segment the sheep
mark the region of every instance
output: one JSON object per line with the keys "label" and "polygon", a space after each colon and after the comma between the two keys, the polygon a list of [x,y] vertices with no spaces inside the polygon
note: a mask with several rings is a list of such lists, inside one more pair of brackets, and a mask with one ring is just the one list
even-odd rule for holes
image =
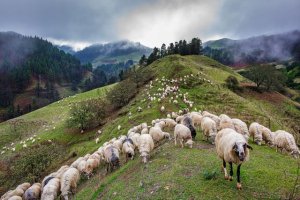
{"label": "sheep", "polygon": [[34,200],[39,199],[41,192],[41,185],[42,187],[41,183],[34,183],[31,187],[26,190],[24,194],[24,199],[27,200]]}
{"label": "sheep", "polygon": [[246,123],[239,119],[233,118],[232,120],[234,127],[234,128],[236,131],[237,132],[241,134],[245,137],[246,141],[248,141],[249,137],[249,133],[248,128]]}
{"label": "sheep", "polygon": [[74,194],[77,187],[77,182],[78,182],[80,178],[80,174],[78,170],[76,168],[70,167],[63,175],[60,181],[60,188],[62,197],[66,200],[68,200],[68,195],[70,192]]}
{"label": "sheep", "polygon": [[155,143],[157,143],[163,139],[166,138],[170,139],[170,134],[166,132],[163,132],[162,129],[166,124],[164,121],[161,121],[157,123],[153,126],[155,127],[151,127],[149,131],[150,136],[152,137]]}
{"label": "sheep", "polygon": [[140,136],[138,142],[138,147],[140,154],[141,158],[142,156],[142,161],[143,163],[147,163],[150,157],[150,153],[154,148],[154,142],[152,138],[149,134],[144,134]]}
{"label": "sheep", "polygon": [[119,152],[117,148],[112,145],[109,145],[105,148],[104,153],[104,157],[107,164],[107,168],[106,170],[107,172],[111,171],[112,172],[115,168],[119,167],[120,160],[119,157]]}
{"label": "sheep", "polygon": [[139,137],[142,135],[138,133],[135,133],[133,134],[128,137],[132,140],[135,147],[138,147],[139,141]]}
{"label": "sheep", "polygon": [[25,191],[31,186],[30,183],[25,183],[18,185],[14,190],[10,190],[4,194],[1,198],[1,200],[7,200],[13,197],[17,196],[22,197]]}
{"label": "sheep", "polygon": [[112,143],[112,145],[116,147],[118,150],[119,151],[121,151],[123,142],[124,141],[123,138],[121,138],[117,140]]}
{"label": "sheep", "polygon": [[22,197],[18,196],[13,196],[8,199],[9,200],[22,200]]}
{"label": "sheep", "polygon": [[253,140],[257,145],[261,145],[262,137],[262,126],[256,122],[254,122],[250,124],[249,128],[249,132],[250,136],[254,137],[253,138]]}
{"label": "sheep", "polygon": [[266,127],[263,127],[262,130],[262,138],[265,142],[267,144],[271,146],[273,146],[274,137],[270,129]]}
{"label": "sheep", "polygon": [[172,112],[171,115],[172,118],[175,119],[178,117],[178,114],[174,112]]}
{"label": "sheep", "polygon": [[276,147],[276,150],[277,152],[279,148],[282,151],[284,149],[289,152],[290,152],[290,156],[291,155],[295,158],[299,158],[300,152],[298,147],[296,143],[293,135],[285,131],[281,130],[277,130],[274,135],[274,143]]}
{"label": "sheep", "polygon": [[85,171],[89,179],[92,174],[93,170],[97,168],[99,166],[100,162],[100,160],[93,158],[89,158],[86,162],[86,164]]}
{"label": "sheep", "polygon": [[175,120],[168,118],[164,119],[161,120],[165,122],[167,127],[175,128],[173,127],[175,127],[177,123],[176,124]]}
{"label": "sheep", "polygon": [[193,126],[201,125],[201,123],[202,115],[200,113],[196,112],[191,112],[190,115],[191,118],[193,123]]}
{"label": "sheep", "polygon": [[205,137],[207,138],[207,141],[209,141],[213,144],[214,144],[215,138],[217,134],[217,129],[216,122],[210,118],[208,117],[203,117],[201,121],[201,128]]}
{"label": "sheep", "polygon": [[193,123],[191,117],[187,116],[186,115],[182,121],[182,124],[186,126],[190,129],[191,133],[193,139],[195,139],[196,135],[196,131],[193,125]]}
{"label": "sheep", "polygon": [[141,132],[141,134],[148,134],[148,128],[146,127],[147,128],[143,128]]}
{"label": "sheep", "polygon": [[193,143],[192,138],[191,132],[189,128],[184,125],[180,124],[177,124],[175,127],[174,131],[175,143],[175,147],[177,144],[177,140],[179,140],[182,148],[184,147],[184,146],[183,142],[191,148],[192,148]]}
{"label": "sheep", "polygon": [[122,148],[122,153],[124,153],[126,157],[126,163],[128,160],[128,158],[133,159],[134,157],[134,153],[135,155],[134,151],[135,147],[133,142],[132,139],[128,138],[126,138],[123,143]]}
{"label": "sheep", "polygon": [[203,117],[209,117],[215,121],[217,126],[217,129],[220,130],[220,118],[217,116],[206,111],[203,111],[202,114]]}
{"label": "sheep", "polygon": [[43,189],[41,197],[41,200],[53,200],[57,198],[59,192],[60,186],[60,179],[58,178],[52,178],[45,186]]}
{"label": "sheep", "polygon": [[232,120],[230,117],[224,114],[222,114],[219,116],[220,120],[220,130],[227,128],[231,128],[231,129],[235,130]]}
{"label": "sheep", "polygon": [[76,159],[70,166],[76,168],[78,168],[79,163],[83,160],[85,159],[82,157],[80,157]]}
{"label": "sheep", "polygon": [[[233,177],[233,173],[232,164],[233,163],[237,165],[237,189],[242,189],[242,187],[240,179],[240,170],[242,163],[243,163],[249,159],[249,150],[247,149],[252,149],[252,147],[248,145],[247,141],[245,139],[242,135],[238,133],[234,130],[229,128],[225,128],[218,132],[218,133],[215,139],[217,154],[219,158],[223,160],[223,166],[222,168],[224,172],[225,178],[226,179],[233,180],[232,175]],[[226,168],[226,163],[228,162],[230,166],[230,176],[228,176]]]}

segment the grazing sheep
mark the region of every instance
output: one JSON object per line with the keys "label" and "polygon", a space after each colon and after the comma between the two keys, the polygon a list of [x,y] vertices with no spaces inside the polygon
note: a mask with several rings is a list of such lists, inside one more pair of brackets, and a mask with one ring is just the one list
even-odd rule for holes
{"label": "grazing sheep", "polygon": [[281,130],[277,130],[274,135],[274,143],[276,147],[276,151],[278,151],[278,149],[280,149],[282,153],[283,148],[284,149],[289,152],[290,152],[290,155],[294,156],[292,157],[298,158],[300,154],[299,148],[298,147],[296,143],[293,135],[285,131]]}
{"label": "grazing sheep", "polygon": [[249,134],[248,128],[246,123],[239,119],[233,118],[232,120],[234,127],[236,131],[237,132],[241,134],[245,137],[246,141],[248,141],[250,135]]}
{"label": "grazing sheep", "polygon": [[123,143],[122,148],[122,152],[125,154],[126,158],[126,163],[128,160],[128,158],[133,159],[134,157],[134,153],[135,147],[133,142],[132,139],[128,138],[126,138]]}
{"label": "grazing sheep", "polygon": [[[223,160],[223,170],[225,175],[225,179],[227,179],[232,180],[233,172],[232,163],[236,164],[238,166],[237,169],[237,189],[241,189],[242,187],[240,179],[240,170],[242,163],[248,160],[249,158],[249,150],[247,149],[252,149],[252,147],[247,144],[247,142],[243,136],[235,131],[235,130],[229,128],[225,128],[218,132],[218,133],[215,140],[216,148],[218,156]],[[230,175],[229,178],[227,172],[226,167],[226,163],[228,162],[230,166]]]}
{"label": "grazing sheep", "polygon": [[107,172],[111,171],[112,172],[115,168],[119,167],[120,161],[119,156],[119,152],[117,148],[112,145],[110,145],[106,147],[104,151],[104,157],[107,164]]}
{"label": "grazing sheep", "polygon": [[154,148],[154,143],[152,137],[148,134],[142,134],[144,135],[140,135],[138,142],[138,147],[140,154],[140,155],[142,158],[142,162],[146,164],[150,157],[150,153]]}
{"label": "grazing sheep", "polygon": [[124,142],[123,138],[121,138],[117,140],[112,143],[112,145],[116,147],[118,150],[120,152],[122,148],[123,140]]}
{"label": "grazing sheep", "polygon": [[195,139],[196,135],[196,131],[194,125],[193,127],[193,123],[191,117],[187,116],[186,115],[182,121],[182,124],[186,126],[190,129],[191,133],[193,139]]}
{"label": "grazing sheep", "polygon": [[147,128],[143,128],[141,132],[141,134],[148,134],[148,128],[146,127]]}
{"label": "grazing sheep", "polygon": [[169,118],[163,119],[161,120],[165,122],[167,127],[174,128],[175,127],[177,123],[176,124],[175,120]]}
{"label": "grazing sheep", "polygon": [[262,137],[262,125],[261,125],[256,122],[254,122],[250,124],[249,128],[249,132],[250,136],[254,137],[253,138],[253,140],[257,145],[261,145]]}
{"label": "grazing sheep", "polygon": [[41,183],[35,183],[25,191],[24,195],[24,199],[27,200],[35,200],[39,199],[39,198],[41,194]]}
{"label": "grazing sheep", "polygon": [[200,113],[196,112],[191,112],[190,115],[191,118],[193,123],[193,126],[198,126],[196,125],[201,126],[202,115]]}
{"label": "grazing sheep", "polygon": [[83,160],[85,159],[82,157],[80,157],[76,159],[70,166],[76,168],[78,168],[79,163]]}
{"label": "grazing sheep", "polygon": [[266,127],[263,127],[262,130],[262,138],[265,142],[267,144],[271,146],[273,146],[274,142],[274,136],[270,129]]}
{"label": "grazing sheep", "polygon": [[224,114],[222,114],[219,116],[220,120],[220,130],[227,128],[231,128],[231,129],[235,130],[232,120],[230,117]]}
{"label": "grazing sheep", "polygon": [[133,142],[135,148],[138,147],[139,141],[139,137],[140,139],[141,134],[137,133],[135,133],[129,136],[129,137]]}
{"label": "grazing sheep", "polygon": [[175,119],[178,117],[178,114],[174,112],[172,112],[171,115],[172,118]]}
{"label": "grazing sheep", "polygon": [[207,141],[212,142],[210,143],[214,144],[216,135],[217,135],[217,129],[216,122],[210,118],[208,117],[203,117],[201,121],[201,128],[205,137],[207,138]]}
{"label": "grazing sheep", "polygon": [[25,191],[31,186],[30,183],[25,183],[18,185],[14,190],[10,190],[7,192],[2,196],[1,195],[1,200],[7,200],[11,198],[16,198],[16,196],[22,197]]}
{"label": "grazing sheep", "polygon": [[58,178],[52,178],[45,186],[43,189],[41,197],[41,200],[55,200],[57,197],[59,192],[60,186],[60,179]]}
{"label": "grazing sheep", "polygon": [[220,118],[217,116],[206,111],[203,111],[202,114],[203,117],[209,117],[215,121],[217,126],[217,129],[220,130]]}
{"label": "grazing sheep", "polygon": [[78,182],[80,178],[80,174],[78,170],[76,168],[70,167],[63,175],[60,181],[61,188],[60,186],[60,188],[62,197],[66,200],[68,200],[68,195],[70,192],[74,194],[77,187],[77,182]]}
{"label": "grazing sheep", "polygon": [[175,142],[175,146],[177,145],[177,141],[178,139],[180,143],[182,148],[184,147],[184,146],[183,142],[184,143],[190,147],[191,149],[193,144],[191,132],[189,128],[184,125],[180,124],[177,124],[175,127],[174,132]]}
{"label": "grazing sheep", "polygon": [[100,160],[93,158],[89,158],[86,162],[86,170],[85,168],[86,174],[88,175],[88,179],[92,174],[93,170],[97,168],[100,164]]}
{"label": "grazing sheep", "polygon": [[162,121],[159,122],[154,125],[154,127],[151,127],[149,131],[150,136],[152,137],[155,143],[157,143],[165,138],[171,139],[170,138],[170,134],[166,132],[163,132],[162,128],[166,125],[166,122]]}

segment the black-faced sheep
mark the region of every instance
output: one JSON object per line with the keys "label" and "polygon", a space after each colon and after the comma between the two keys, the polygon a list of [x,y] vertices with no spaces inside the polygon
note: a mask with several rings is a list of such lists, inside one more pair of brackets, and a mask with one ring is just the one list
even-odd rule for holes
{"label": "black-faced sheep", "polygon": [[41,183],[34,183],[31,187],[26,190],[23,197],[24,197],[25,200],[36,200],[40,198],[41,192]]}
{"label": "black-faced sheep", "polygon": [[193,127],[193,122],[191,117],[187,116],[185,116],[182,121],[182,124],[189,128],[191,132],[192,138],[195,139],[196,135],[196,131],[194,125]]}
{"label": "black-faced sheep", "polygon": [[191,149],[193,144],[191,132],[189,128],[184,125],[180,124],[177,124],[175,127],[174,131],[175,143],[175,147],[177,144],[178,139],[180,143],[182,148],[184,147],[184,143],[190,147]]}
{"label": "black-faced sheep", "polygon": [[112,171],[116,168],[118,168],[120,164],[120,160],[119,153],[118,149],[112,145],[109,145],[105,148],[104,153],[104,157],[107,164],[107,172]]}
{"label": "black-faced sheep", "polygon": [[[242,163],[248,160],[249,158],[249,150],[247,149],[253,149],[247,143],[247,142],[243,136],[235,131],[235,130],[228,128],[220,130],[216,137],[215,141],[217,153],[219,157],[223,160],[223,168],[225,176],[225,180],[226,179],[232,180],[233,173],[232,164],[233,163],[237,165],[237,189],[241,189],[242,187],[240,179],[240,170]],[[226,168],[226,163],[229,163],[230,167],[230,176],[228,176]]]}
{"label": "black-faced sheep", "polygon": [[277,152],[279,148],[282,151],[284,149],[289,152],[290,152],[290,154],[296,158],[298,158],[300,154],[299,148],[298,147],[296,143],[293,135],[287,132],[282,130],[279,130],[275,132],[274,137],[274,143],[276,147],[276,150]]}

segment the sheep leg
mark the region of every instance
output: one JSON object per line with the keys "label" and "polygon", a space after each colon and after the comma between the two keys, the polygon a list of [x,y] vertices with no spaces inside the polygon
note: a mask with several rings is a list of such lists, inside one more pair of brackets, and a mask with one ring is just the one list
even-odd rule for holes
{"label": "sheep leg", "polygon": [[229,162],[230,168],[230,173],[229,180],[232,181],[233,179],[233,171],[232,162]]}
{"label": "sheep leg", "polygon": [[242,186],[240,180],[240,169],[241,165],[242,164],[238,165],[237,170],[237,189],[240,190],[242,189]]}
{"label": "sheep leg", "polygon": [[181,146],[182,149],[184,147],[183,143],[183,139],[180,140]]}
{"label": "sheep leg", "polygon": [[224,159],[223,160],[223,168],[224,176],[225,180],[228,180],[228,176],[226,168],[226,163]]}

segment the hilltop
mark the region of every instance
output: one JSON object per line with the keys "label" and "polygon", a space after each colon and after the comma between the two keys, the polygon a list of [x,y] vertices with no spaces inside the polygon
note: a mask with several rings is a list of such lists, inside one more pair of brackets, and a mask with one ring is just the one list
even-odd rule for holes
{"label": "hilltop", "polygon": [[[128,129],[143,122],[150,124],[153,119],[166,117],[167,113],[180,110],[189,107],[180,98],[178,104],[171,103],[167,97],[160,102],[156,101],[150,102],[147,98],[148,90],[153,97],[161,86],[160,80],[165,79],[180,78],[189,75],[187,83],[179,86],[182,93],[187,93],[190,100],[194,102],[192,110],[206,110],[216,114],[224,113],[233,118],[238,118],[249,124],[255,121],[269,127],[274,131],[280,129],[286,130],[294,134],[299,144],[299,137],[300,112],[292,101],[279,93],[258,93],[246,89],[242,92],[238,93],[233,92],[224,85],[226,78],[230,75],[234,76],[243,84],[249,84],[248,80],[235,72],[230,68],[204,56],[186,56],[172,55],[157,60],[148,66],[139,68],[139,70],[150,70],[154,73],[153,88],[141,87],[133,100],[127,105],[113,113],[104,125],[80,134],[67,129],[66,121],[69,117],[69,110],[74,103],[93,98],[105,97],[108,91],[113,88],[119,83],[76,95],[65,99],[15,119],[0,124],[0,147],[10,146],[12,142],[16,144],[16,152],[8,151],[0,156],[0,178],[1,192],[24,181],[37,181],[49,173],[57,169],[64,164],[69,164],[78,157],[94,151],[103,143],[122,134],[126,134]],[[218,198],[225,199],[229,198],[250,199],[264,198],[273,199],[285,198],[291,193],[297,174],[297,161],[288,155],[276,153],[274,149],[264,146],[258,146],[249,140],[254,149],[251,153],[250,161],[243,165],[241,174],[244,189],[240,191],[235,190],[235,182],[225,181],[220,171],[221,162],[217,157],[213,146],[204,141],[200,130],[198,128],[195,147],[191,149],[174,147],[173,141],[168,141],[157,147],[151,155],[150,163],[142,166],[138,155],[135,160],[122,164],[119,169],[106,176],[104,172],[105,167],[101,166],[91,179],[81,179],[76,195],[76,199],[214,199]],[[34,143],[30,142],[28,148],[23,149],[19,142],[35,135],[38,139]],[[167,109],[163,114],[159,109],[162,105]],[[142,107],[143,112],[137,112],[138,106]],[[99,137],[99,144],[95,143],[95,137]],[[99,129],[103,130],[101,134],[96,133]],[[133,113],[129,119],[128,112]],[[191,74],[198,78],[191,78]],[[118,125],[122,127],[119,132]],[[275,96],[277,101],[272,101]],[[24,174],[24,170],[29,173]]]}

